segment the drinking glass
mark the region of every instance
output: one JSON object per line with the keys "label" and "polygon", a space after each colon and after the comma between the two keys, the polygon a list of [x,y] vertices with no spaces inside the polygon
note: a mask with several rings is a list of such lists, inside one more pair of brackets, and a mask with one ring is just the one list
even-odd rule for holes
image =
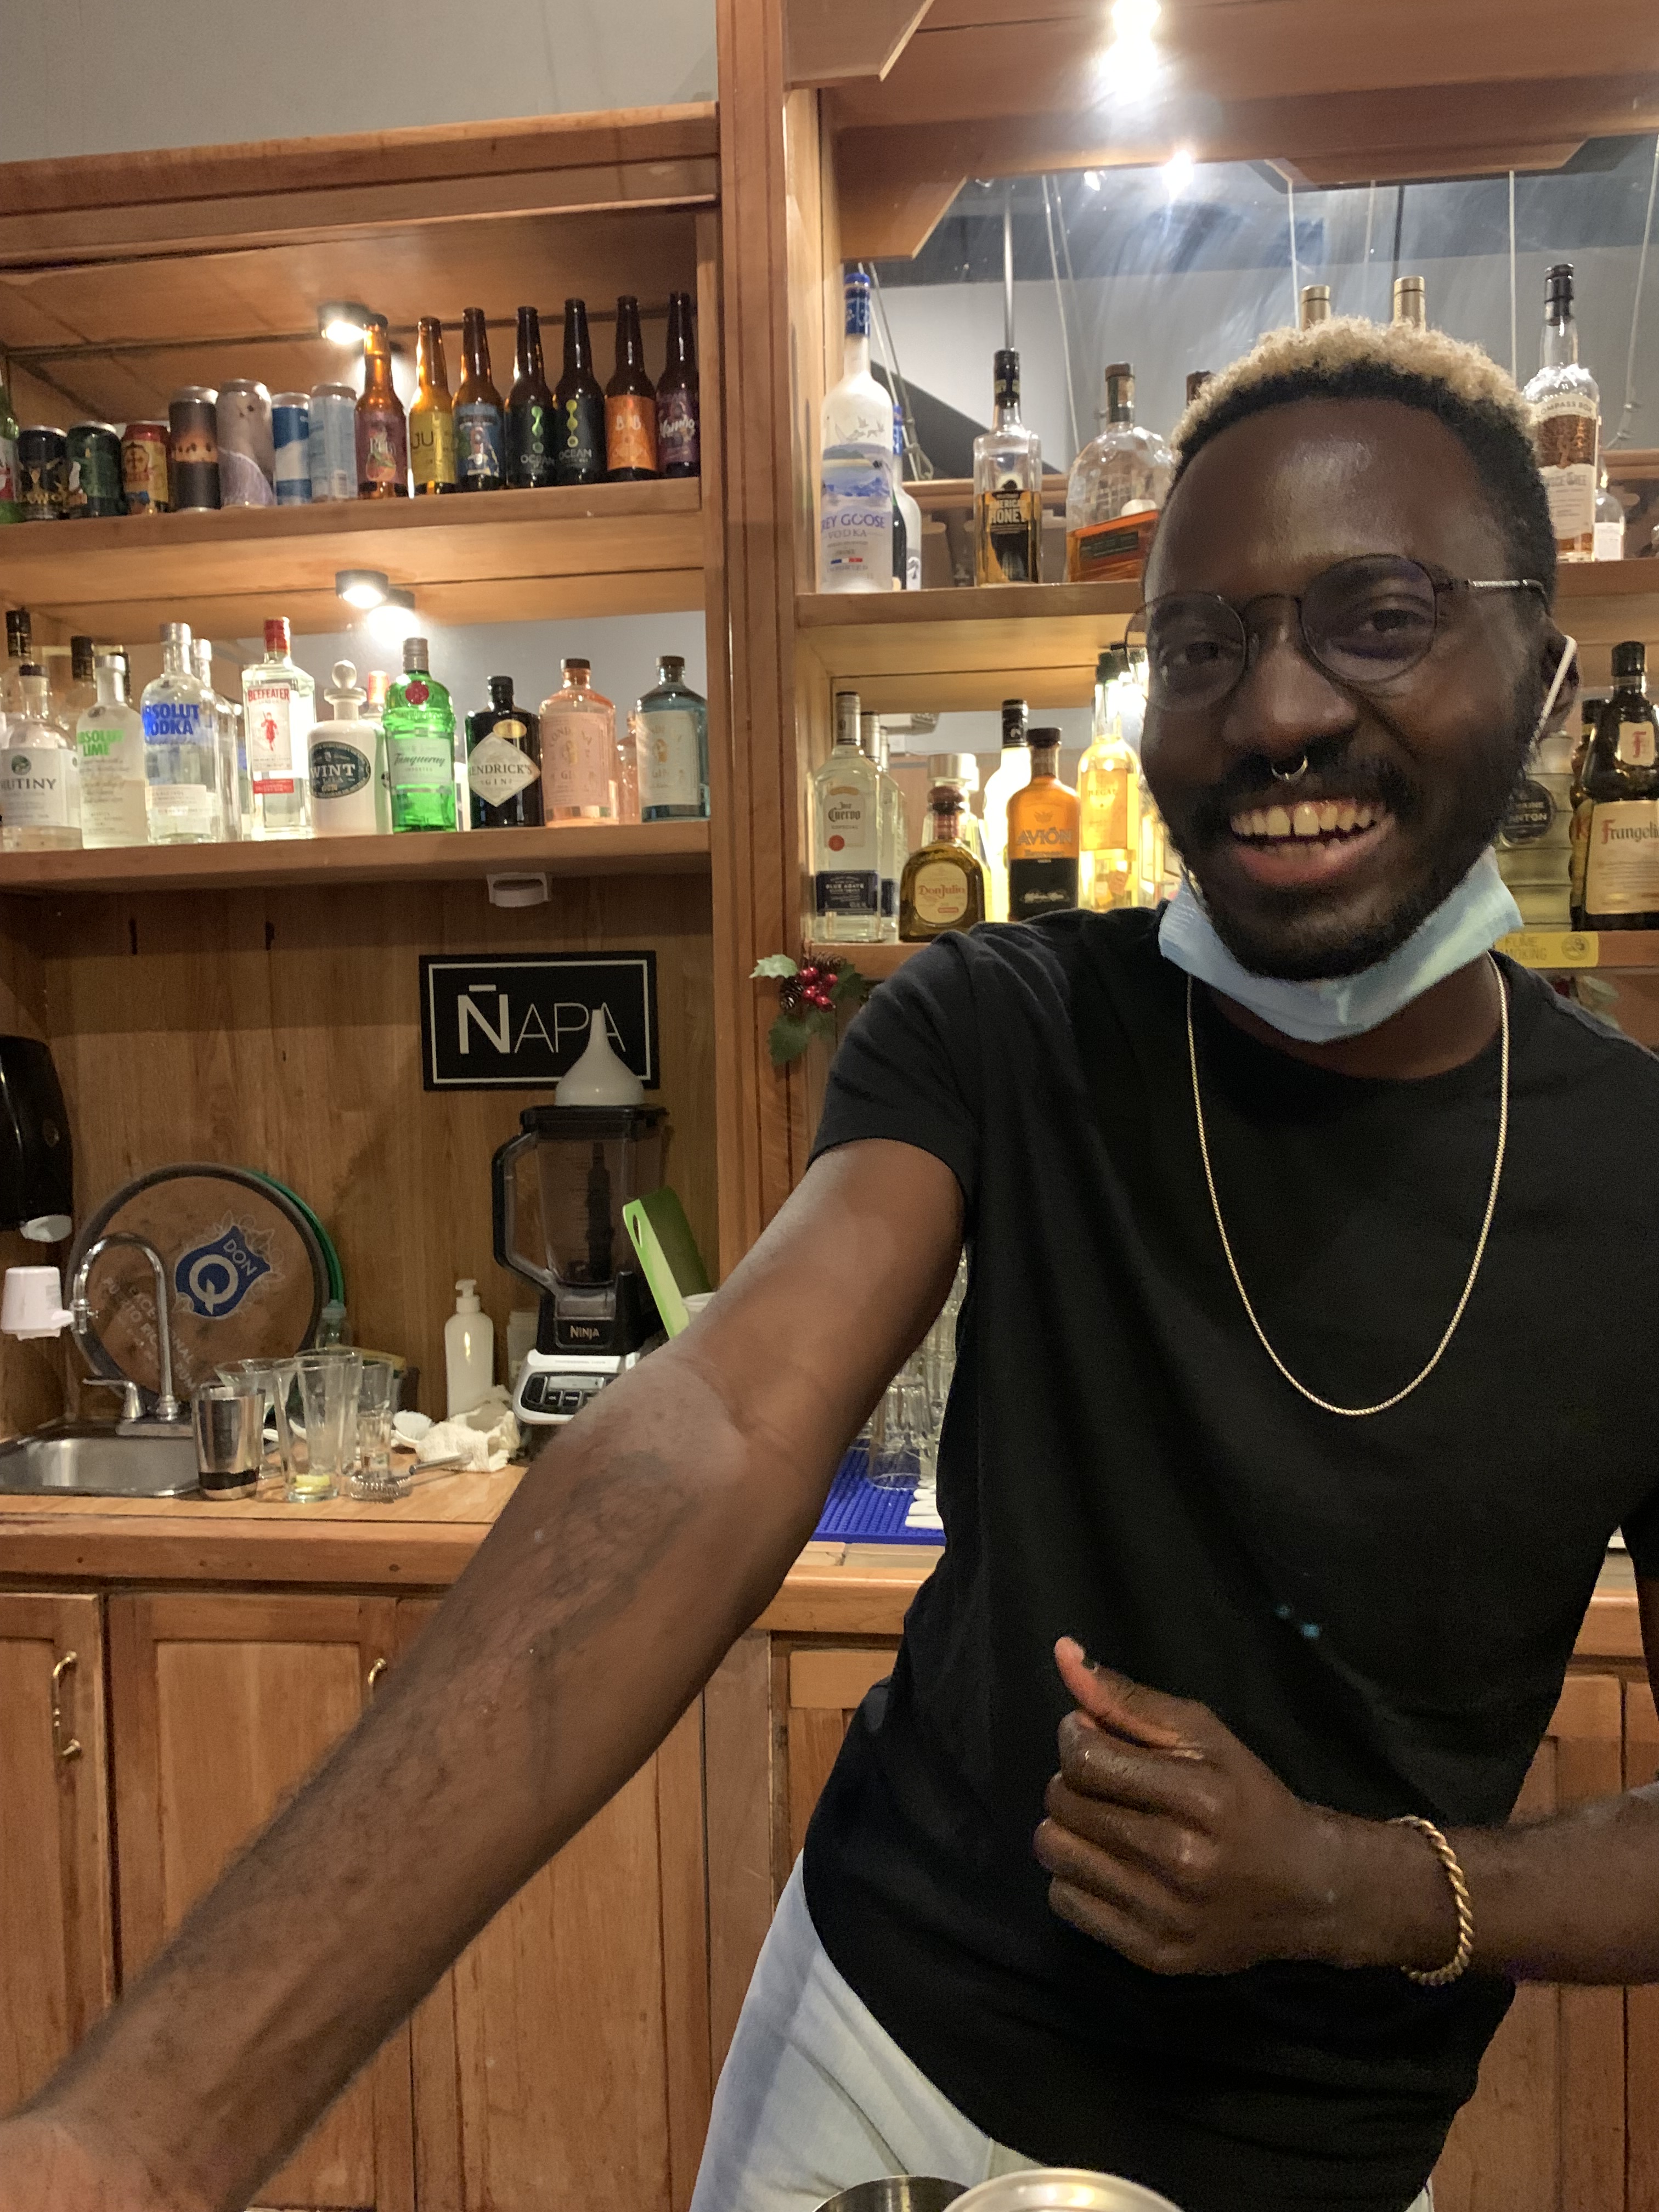
{"label": "drinking glass", "polygon": [[362,1366],[361,1353],[340,1348],[305,1354],[296,1363],[305,1415],[306,1468],[291,1472],[286,1494],[289,1503],[315,1502],[337,1496],[340,1480],[354,1468],[357,1456],[356,1415]]}
{"label": "drinking glass", "polygon": [[234,1381],[198,1386],[191,1407],[200,1488],[207,1498],[246,1498],[255,1494],[260,1464],[259,1425],[264,1404],[258,1389]]}
{"label": "drinking glass", "polygon": [[[286,1491],[295,1474],[297,1448],[301,1469],[306,1465],[303,1437],[297,1444],[289,1414],[290,1399],[297,1381],[295,1360],[248,1358],[217,1368],[222,1382],[258,1390],[260,1395],[261,1480],[281,1480]],[[274,1414],[274,1450],[267,1440],[267,1418]]]}
{"label": "drinking glass", "polygon": [[382,1502],[409,1495],[413,1488],[413,1468],[393,1471],[391,1457],[392,1419],[396,1389],[396,1370],[386,1361],[366,1360],[362,1362],[357,1407],[358,1463],[347,1485],[349,1496],[359,1500]]}

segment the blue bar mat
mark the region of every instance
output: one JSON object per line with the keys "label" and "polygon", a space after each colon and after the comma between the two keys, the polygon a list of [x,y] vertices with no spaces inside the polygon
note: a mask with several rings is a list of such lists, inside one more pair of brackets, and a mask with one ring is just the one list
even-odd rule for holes
{"label": "blue bar mat", "polygon": [[904,1524],[916,1487],[913,1480],[898,1487],[876,1487],[868,1481],[866,1472],[866,1454],[863,1447],[856,1444],[845,1456],[833,1484],[815,1534],[816,1540],[834,1541],[902,1543],[943,1547],[943,1535],[937,1530],[907,1528]]}

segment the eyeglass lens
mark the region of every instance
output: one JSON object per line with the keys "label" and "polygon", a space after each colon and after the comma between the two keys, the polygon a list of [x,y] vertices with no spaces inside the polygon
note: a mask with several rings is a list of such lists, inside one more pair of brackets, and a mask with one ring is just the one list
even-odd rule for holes
{"label": "eyeglass lens", "polygon": [[[1383,684],[1418,665],[1431,647],[1437,620],[1437,592],[1433,579],[1419,564],[1402,556],[1375,555],[1340,563],[1315,578],[1300,598],[1301,641],[1312,659],[1339,680],[1364,688]],[[1216,594],[1166,594],[1143,608],[1129,626],[1127,643],[1147,655],[1150,700],[1155,705],[1189,709],[1218,702],[1238,683],[1249,660],[1249,632],[1239,611]]]}

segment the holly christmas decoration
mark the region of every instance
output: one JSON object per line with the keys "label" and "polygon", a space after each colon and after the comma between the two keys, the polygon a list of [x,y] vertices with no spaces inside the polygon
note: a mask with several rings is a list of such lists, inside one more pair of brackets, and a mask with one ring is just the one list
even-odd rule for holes
{"label": "holly christmas decoration", "polygon": [[789,956],[777,953],[760,959],[751,972],[752,979],[775,979],[778,981],[780,1011],[769,1032],[769,1046],[774,1066],[783,1067],[802,1055],[815,1036],[835,1041],[840,1015],[854,1011],[867,997],[873,983],[848,962],[817,957],[798,962]]}

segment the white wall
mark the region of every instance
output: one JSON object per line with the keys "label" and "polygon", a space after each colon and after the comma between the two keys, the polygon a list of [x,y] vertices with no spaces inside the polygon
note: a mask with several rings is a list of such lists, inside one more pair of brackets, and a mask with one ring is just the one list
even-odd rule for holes
{"label": "white wall", "polygon": [[111,153],[709,100],[715,96],[715,41],[711,0],[0,0],[0,160]]}

